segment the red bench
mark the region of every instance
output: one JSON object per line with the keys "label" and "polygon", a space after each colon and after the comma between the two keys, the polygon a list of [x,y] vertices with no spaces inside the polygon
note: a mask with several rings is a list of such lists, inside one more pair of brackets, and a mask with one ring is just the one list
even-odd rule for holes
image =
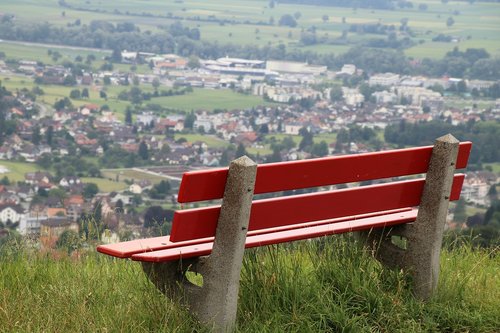
{"label": "red bench", "polygon": [[[393,231],[369,239],[379,239],[380,261],[402,266],[413,272],[416,284],[415,291],[418,297],[425,299],[431,295],[437,282],[436,256],[439,252],[449,200],[458,200],[465,175],[454,174],[454,170],[466,167],[471,147],[471,142],[460,143],[450,135],[437,139],[435,146],[430,146],[353,155],[328,157],[308,160],[257,165],[245,157],[236,160],[227,168],[188,172],[183,175],[178,195],[179,203],[189,203],[223,198],[222,205],[175,211],[171,235],[98,246],[98,251],[112,256],[140,261],[154,283],[167,294],[181,295],[202,322],[211,323],[220,330],[232,329],[235,321],[239,276],[244,248],[255,247],[354,231],[368,231],[378,227]],[[317,187],[323,188],[338,184],[353,183],[383,179],[384,183],[315,192],[291,196],[283,196],[252,201],[253,195]],[[203,287],[197,287],[185,281],[185,273],[189,265],[203,274]],[[391,235],[399,235],[408,238],[408,247],[405,251],[389,242]],[[418,175],[426,173],[427,177],[392,181],[396,177]]]}

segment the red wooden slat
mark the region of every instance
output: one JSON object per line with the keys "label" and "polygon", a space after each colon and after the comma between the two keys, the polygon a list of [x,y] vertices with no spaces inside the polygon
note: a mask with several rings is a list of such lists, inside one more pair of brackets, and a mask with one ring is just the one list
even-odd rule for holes
{"label": "red wooden slat", "polygon": [[[433,146],[421,147],[353,155],[336,156],[316,159],[265,164],[258,165],[255,194],[265,193],[361,181],[425,173],[427,170]],[[208,170],[187,172],[183,176],[178,195],[178,201],[182,203],[216,199],[222,198],[226,181],[228,167]],[[466,167],[472,144],[464,141],[460,146],[457,161],[457,170]]]}
{"label": "red wooden slat", "polygon": [[[120,258],[128,258],[135,254],[155,251],[177,247],[181,247],[191,245],[202,243],[213,242],[214,237],[193,240],[182,242],[171,242],[168,236],[163,236],[157,237],[129,241],[111,244],[97,246],[97,251],[108,255]],[[249,231],[248,236],[256,235],[264,233],[283,231],[293,229],[309,227],[324,224],[341,222],[349,220],[354,220],[383,215],[405,212],[411,210],[411,208],[405,208],[396,210],[376,212],[372,213],[346,217],[330,220],[313,222],[275,228],[270,228],[263,230]]]}
{"label": "red wooden slat", "polygon": [[[416,179],[347,189],[260,200],[253,201],[249,225],[249,231],[307,222],[393,209],[415,206],[419,205],[425,179]],[[216,227],[221,206],[208,207],[184,210],[175,212],[170,240],[175,242],[215,236]],[[455,175],[451,193],[450,200],[455,200],[459,198],[464,176],[463,174]]]}
{"label": "red wooden slat", "polygon": [[[247,236],[246,241],[245,248],[249,248],[312,238],[354,231],[369,230],[372,228],[387,227],[414,221],[417,215],[417,210],[409,211],[386,215],[367,218],[317,226],[263,234],[254,236]],[[205,243],[176,248],[132,255],[132,259],[137,261],[158,262],[191,258],[210,254],[212,249],[213,242]]]}
{"label": "red wooden slat", "polygon": [[160,237],[156,237],[144,239],[140,239],[112,244],[103,245],[97,246],[97,251],[108,255],[120,258],[128,258],[137,253],[148,252],[175,247],[184,246],[205,242],[213,241],[213,237],[206,239],[199,239],[182,242],[175,242],[170,241],[170,236],[162,236]]}

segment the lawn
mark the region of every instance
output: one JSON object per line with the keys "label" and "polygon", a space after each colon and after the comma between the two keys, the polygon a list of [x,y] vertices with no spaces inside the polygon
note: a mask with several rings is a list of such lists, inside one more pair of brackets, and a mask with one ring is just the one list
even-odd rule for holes
{"label": "lawn", "polygon": [[166,177],[160,176],[134,169],[102,169],[101,174],[110,181],[114,183],[118,180],[120,182],[124,182],[125,180],[130,181],[148,180],[155,184],[159,183],[162,179],[163,180],[169,179]]}
{"label": "lawn", "polygon": [[129,186],[123,182],[118,182],[104,178],[85,177],[81,178],[81,179],[83,183],[95,183],[98,187],[100,192],[108,193],[118,191],[125,190]]}
{"label": "lawn", "polygon": [[261,105],[270,105],[273,103],[264,102],[261,97],[237,93],[227,89],[202,89],[196,88],[194,92],[183,95],[167,97],[160,97],[151,99],[151,103],[155,103],[167,108],[176,109],[187,111],[194,110],[203,110],[212,111],[215,109],[222,109],[229,110],[250,108]]}
{"label": "lawn", "polygon": [[221,139],[213,135],[199,134],[185,134],[177,133],[174,137],[175,140],[179,140],[179,139],[183,138],[187,140],[187,142],[193,143],[199,141],[204,142],[210,147],[215,148],[219,148],[228,146],[229,144],[228,142]]}
{"label": "lawn", "polygon": [[16,162],[4,160],[0,160],[0,166],[2,166],[9,170],[9,172],[0,174],[0,178],[7,176],[10,181],[24,181],[25,177],[24,178],[25,173],[39,171],[45,171],[44,169],[34,163]]}

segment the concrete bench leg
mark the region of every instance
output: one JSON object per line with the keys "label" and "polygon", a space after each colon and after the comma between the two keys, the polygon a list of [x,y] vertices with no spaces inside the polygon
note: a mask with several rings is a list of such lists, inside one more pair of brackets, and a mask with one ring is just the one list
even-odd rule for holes
{"label": "concrete bench leg", "polygon": [[[147,275],[158,288],[170,297],[181,299],[191,309],[201,322],[205,324],[216,332],[230,332],[235,328],[240,275],[253,195],[257,168],[257,164],[245,156],[231,162],[225,188],[224,195],[217,227],[214,245],[211,256],[188,260],[184,262],[172,262],[156,264],[143,263],[143,267]],[[192,284],[184,277],[188,266],[191,270],[203,274],[203,284],[201,288]]]}
{"label": "concrete bench leg", "polygon": [[[368,240],[376,249],[376,257],[383,263],[389,266],[403,268],[411,273],[413,280],[413,288],[415,296],[422,300],[428,300],[433,294],[437,287],[439,272],[439,264],[444,228],[448,211],[449,199],[459,145],[459,141],[450,134],[437,139],[433,148],[417,218],[415,223],[399,226],[389,230],[381,231],[374,230],[367,235]],[[391,236],[401,236],[407,239],[407,246],[406,251],[391,243]]]}

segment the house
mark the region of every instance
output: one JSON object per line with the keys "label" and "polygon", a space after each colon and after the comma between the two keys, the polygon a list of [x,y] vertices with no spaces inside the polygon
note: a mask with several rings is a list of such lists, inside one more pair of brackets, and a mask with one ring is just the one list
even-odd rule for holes
{"label": "house", "polygon": [[20,205],[16,205],[8,203],[9,204],[4,204],[0,205],[0,222],[4,223],[4,224],[10,221],[11,223],[15,223],[20,222],[21,219],[25,214],[24,210]]}
{"label": "house", "polygon": [[66,188],[72,187],[76,185],[77,186],[81,184],[81,181],[79,177],[73,176],[68,176],[64,177],[60,180],[59,185]]}
{"label": "house", "polygon": [[35,172],[30,172],[25,174],[25,182],[29,184],[33,184],[34,185],[40,183],[50,183],[50,181],[52,177],[50,173],[41,171],[37,171]]}

